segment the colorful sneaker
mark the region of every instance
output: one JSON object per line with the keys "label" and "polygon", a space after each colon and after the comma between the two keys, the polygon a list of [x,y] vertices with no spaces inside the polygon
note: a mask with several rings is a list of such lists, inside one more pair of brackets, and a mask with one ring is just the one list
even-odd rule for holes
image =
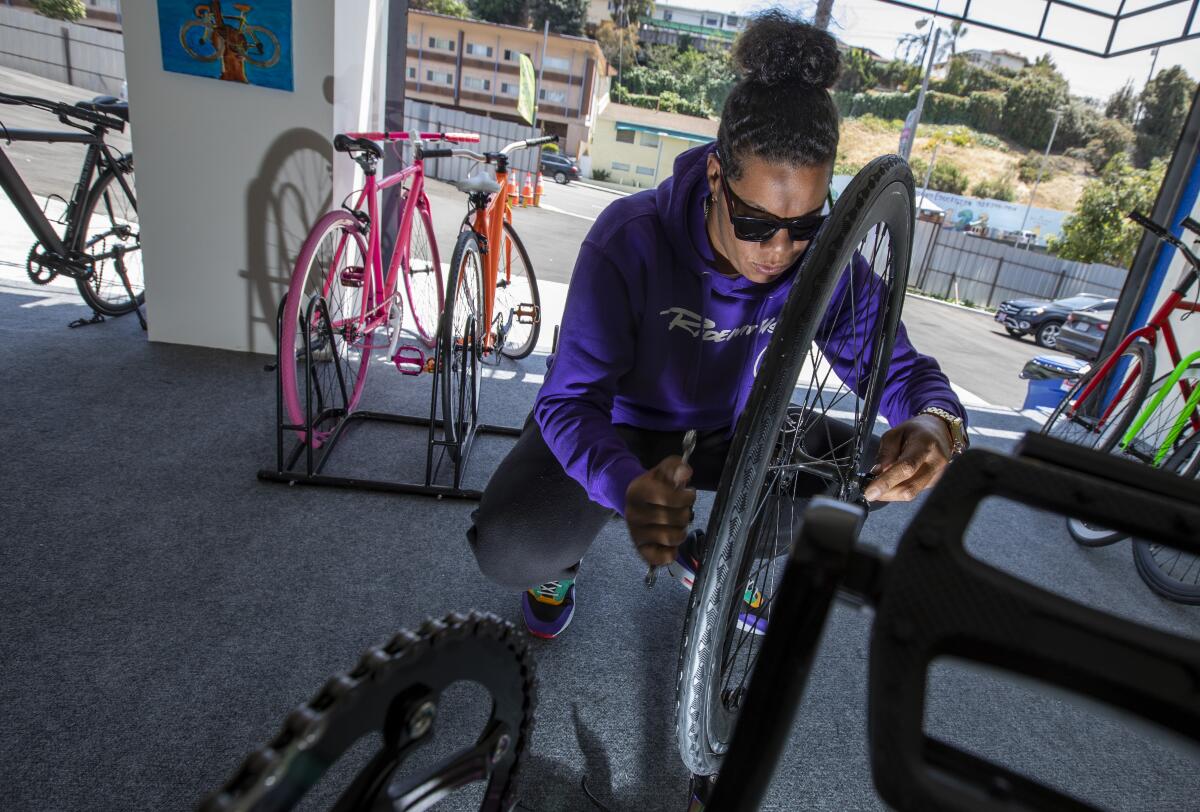
{"label": "colorful sneaker", "polygon": [[[668,572],[690,591],[698,570],[704,535],[701,530],[693,530],[678,548],[676,561],[667,566]],[[738,628],[742,631],[749,631],[760,636],[766,633],[767,619],[761,612],[764,605],[764,596],[760,591],[747,588],[743,598],[743,607],[738,618]]]}
{"label": "colorful sneaker", "polygon": [[522,594],[522,602],[524,621],[530,634],[543,639],[553,639],[563,632],[570,623],[575,610],[574,589],[575,579],[566,579],[544,583]]}

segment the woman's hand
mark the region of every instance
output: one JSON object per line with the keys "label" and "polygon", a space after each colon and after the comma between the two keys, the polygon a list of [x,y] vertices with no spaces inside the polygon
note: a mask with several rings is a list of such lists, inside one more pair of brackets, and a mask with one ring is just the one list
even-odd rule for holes
{"label": "woman's hand", "polygon": [[876,466],[871,470],[878,475],[863,494],[871,502],[910,501],[922,491],[934,485],[940,478],[952,455],[953,439],[949,426],[938,416],[925,414],[917,416],[888,431],[882,437]]}
{"label": "woman's hand", "polygon": [[625,519],[632,539],[639,554],[649,564],[659,566],[667,565],[675,560],[677,547],[685,540],[692,519],[696,493],[694,489],[686,487],[693,473],[692,468],[678,456],[671,456],[631,482],[626,491]]}

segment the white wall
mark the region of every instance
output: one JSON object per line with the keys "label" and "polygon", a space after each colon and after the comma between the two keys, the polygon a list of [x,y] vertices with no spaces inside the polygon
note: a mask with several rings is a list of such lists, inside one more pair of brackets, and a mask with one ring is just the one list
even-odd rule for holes
{"label": "white wall", "polygon": [[[163,71],[156,0],[126,0],[122,3],[139,207],[141,216],[150,340],[273,354],[277,308],[287,286],[294,259],[309,227],[334,202],[331,142],[337,116],[360,120],[364,113],[360,83],[374,48],[360,34],[337,38],[334,4],[293,0],[294,93]],[[335,39],[357,57],[335,65]],[[347,100],[334,114],[335,75],[338,97]],[[361,0],[340,0],[337,6],[361,4]]]}

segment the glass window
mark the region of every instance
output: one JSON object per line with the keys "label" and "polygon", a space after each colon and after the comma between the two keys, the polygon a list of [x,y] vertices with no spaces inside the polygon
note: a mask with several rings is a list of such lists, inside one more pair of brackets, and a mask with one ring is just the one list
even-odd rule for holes
{"label": "glass window", "polygon": [[672,21],[672,12],[666,9],[663,14],[663,21]]}
{"label": "glass window", "polygon": [[429,70],[427,70],[427,81],[440,83],[451,84],[453,83],[453,77],[452,73]]}
{"label": "glass window", "polygon": [[409,66],[407,70],[407,77],[410,79],[415,79],[417,75],[417,71],[416,67]]}
{"label": "glass window", "polygon": [[[504,60],[517,62],[521,53],[520,51],[509,49],[504,49]],[[531,55],[527,54],[525,55],[529,56]]]}
{"label": "glass window", "polygon": [[410,46],[417,46],[419,42],[419,34],[416,32],[409,32],[407,36],[407,44]]}
{"label": "glass window", "polygon": [[735,15],[726,15],[726,26],[736,27],[738,24],[738,17]]}
{"label": "glass window", "polygon": [[475,43],[468,43],[466,47],[466,53],[469,55],[489,58],[493,57],[494,51],[492,46],[488,45],[483,45]]}
{"label": "glass window", "polygon": [[710,27],[716,27],[720,24],[718,18],[712,17],[707,17],[705,24]]}
{"label": "glass window", "polygon": [[566,103],[566,91],[541,89],[539,92],[539,99],[560,105]]}
{"label": "glass window", "polygon": [[519,96],[519,85],[506,82],[501,83],[500,93],[504,95],[513,96]]}
{"label": "glass window", "polygon": [[618,162],[612,162],[611,166],[613,170],[626,172],[630,170],[630,165],[626,163]]}
{"label": "glass window", "polygon": [[436,49],[447,50],[453,52],[456,48],[456,44],[454,40],[437,38],[432,36],[428,38],[428,47]]}
{"label": "glass window", "polygon": [[616,140],[621,143],[634,144],[635,133],[633,130],[625,129],[618,129],[616,135]]}
{"label": "glass window", "polygon": [[567,58],[555,57],[547,56],[544,61],[544,66],[546,69],[564,72],[569,72],[571,67],[571,60]]}
{"label": "glass window", "polygon": [[467,89],[478,91],[490,91],[490,80],[471,76],[463,76],[463,87]]}
{"label": "glass window", "polygon": [[655,172],[653,168],[641,166],[637,166],[636,173],[640,175],[654,176]]}
{"label": "glass window", "polygon": [[659,145],[659,136],[655,133],[642,132],[640,141],[641,145],[646,147],[657,148]]}

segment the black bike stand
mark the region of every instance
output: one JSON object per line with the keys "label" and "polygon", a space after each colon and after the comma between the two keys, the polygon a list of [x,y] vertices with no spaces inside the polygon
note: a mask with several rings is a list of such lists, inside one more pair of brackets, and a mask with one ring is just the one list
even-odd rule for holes
{"label": "black bike stand", "polygon": [[[445,420],[439,416],[440,376],[454,365],[443,363],[440,341],[433,358],[430,414],[426,417],[371,411],[348,411],[347,383],[340,364],[333,362],[337,382],[333,392],[324,391],[314,372],[314,362],[313,330],[307,328],[317,320],[319,337],[332,344],[334,334],[323,296],[312,299],[304,317],[305,399],[305,425],[290,424],[284,412],[281,370],[284,362],[282,345],[277,348],[276,366],[277,423],[276,427],[277,457],[275,469],[260,469],[258,479],[289,484],[318,485],[440,497],[478,500],[483,493],[461,486],[476,436],[483,434],[519,437],[521,429],[478,423],[476,392],[478,388],[476,356],[478,351],[473,317],[468,319],[462,348],[455,348],[465,371],[459,383],[457,395],[459,418],[453,440],[445,439]],[[322,473],[350,424],[372,422],[428,428],[424,481],[419,483],[331,475]],[[452,465],[452,485],[434,484],[445,460]],[[302,436],[285,455],[285,433]],[[328,433],[317,447],[309,440],[319,431]],[[283,302],[278,313],[278,335],[282,336]]]}

